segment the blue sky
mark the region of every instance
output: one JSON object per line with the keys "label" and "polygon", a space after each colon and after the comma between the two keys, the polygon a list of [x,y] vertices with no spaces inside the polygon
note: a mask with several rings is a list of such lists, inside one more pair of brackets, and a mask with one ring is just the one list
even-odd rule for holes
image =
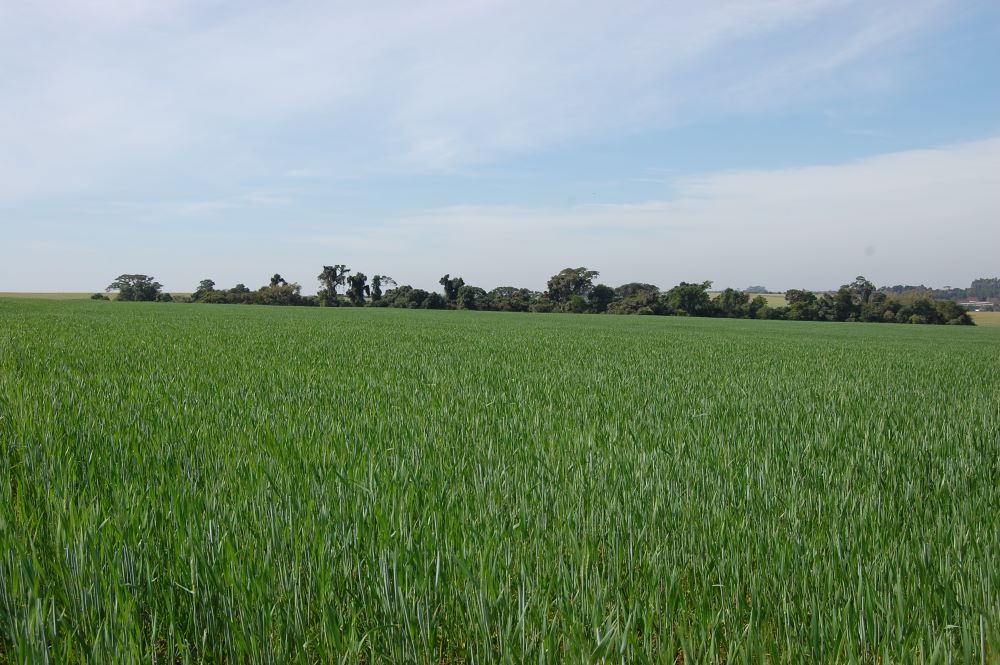
{"label": "blue sky", "polygon": [[717,286],[831,289],[861,273],[878,283],[961,284],[1000,272],[1000,3],[954,0],[743,0],[739,2],[514,2],[505,0],[365,3],[94,0],[0,3],[0,290],[99,290],[122,271],[152,273],[170,290],[190,292],[201,278],[259,286],[276,270],[313,293],[321,265],[337,263],[431,289],[445,271],[487,288],[507,283],[539,289],[561,267],[587,265],[609,284],[713,279]]}

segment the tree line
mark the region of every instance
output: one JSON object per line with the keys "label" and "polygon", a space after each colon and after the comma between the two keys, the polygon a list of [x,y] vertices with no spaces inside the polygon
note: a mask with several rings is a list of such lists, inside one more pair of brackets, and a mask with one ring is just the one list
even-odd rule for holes
{"label": "tree line", "polygon": [[[338,306],[526,312],[551,312],[685,316],[783,320],[973,325],[967,311],[952,300],[935,299],[927,294],[893,290],[897,287],[878,288],[862,276],[828,294],[796,289],[785,292],[785,305],[771,305],[765,297],[743,290],[728,288],[714,295],[710,292],[712,282],[680,283],[664,291],[653,284],[634,282],[614,287],[594,282],[600,272],[583,267],[563,269],[548,280],[545,292],[510,286],[499,286],[488,291],[447,273],[439,280],[442,292],[431,292],[408,285],[399,285],[389,276],[376,274],[371,277],[340,264],[323,267],[317,278],[320,287],[316,296],[302,295],[299,283],[288,283],[279,273],[272,276],[268,284],[253,290],[242,284],[220,290],[212,279],[203,279],[189,297],[173,297],[153,277],[139,274],[121,274],[105,291],[117,291],[117,301],[178,301],[208,304],[248,304],[294,306]],[[104,294],[94,294],[94,298],[108,299]]]}
{"label": "tree line", "polygon": [[944,299],[958,301],[974,300],[979,301],[988,301],[1000,299],[1000,278],[981,278],[972,281],[969,288],[946,287],[936,289],[922,285],[897,285],[886,287],[882,289],[897,296],[910,297],[926,296],[935,299]]}

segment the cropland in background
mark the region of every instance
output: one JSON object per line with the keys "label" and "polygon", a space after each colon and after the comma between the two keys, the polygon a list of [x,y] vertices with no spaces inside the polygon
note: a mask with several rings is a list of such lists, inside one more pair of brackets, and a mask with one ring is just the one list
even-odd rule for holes
{"label": "cropland in background", "polygon": [[[766,304],[772,307],[784,306],[788,304],[783,293],[747,293],[748,297],[752,299],[758,296],[762,297],[766,300]],[[709,292],[712,297],[719,295],[720,291],[711,291]]]}
{"label": "cropland in background", "polygon": [[93,292],[0,292],[0,298],[35,299],[58,300],[80,300],[90,298]]}
{"label": "cropland in background", "polygon": [[[62,300],[85,300],[90,299],[95,292],[0,292],[0,298],[27,299]],[[187,296],[191,293],[175,292],[168,292],[175,296]],[[116,293],[107,293],[103,291],[97,291],[97,293],[102,293],[112,299],[115,297]]]}
{"label": "cropland in background", "polygon": [[1000,330],[985,328],[492,313],[0,300],[0,662],[331,662],[719,662],[998,662],[1000,643]]}
{"label": "cropland in background", "polygon": [[970,315],[977,326],[994,327],[1000,327],[1000,312],[970,312]]}

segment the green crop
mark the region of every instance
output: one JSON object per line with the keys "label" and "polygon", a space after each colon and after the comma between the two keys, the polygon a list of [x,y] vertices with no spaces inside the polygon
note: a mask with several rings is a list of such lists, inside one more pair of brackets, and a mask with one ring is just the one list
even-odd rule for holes
{"label": "green crop", "polygon": [[588,316],[0,300],[0,663],[375,662],[997,663],[1000,655],[1000,335],[998,329],[663,318]]}

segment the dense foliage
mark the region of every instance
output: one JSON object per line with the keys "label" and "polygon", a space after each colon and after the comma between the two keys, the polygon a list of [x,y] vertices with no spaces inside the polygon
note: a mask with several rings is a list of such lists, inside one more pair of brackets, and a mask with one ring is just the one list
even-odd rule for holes
{"label": "dense foliage", "polygon": [[372,309],[206,308],[0,299],[0,663],[488,662],[771,663],[924,662],[995,663],[1000,656],[1000,439],[998,330],[985,328],[871,327],[687,318],[530,316]]}
{"label": "dense foliage", "polygon": [[105,290],[118,292],[117,299],[124,301],[168,301],[172,300],[169,294],[162,293],[162,285],[153,277],[142,274],[121,274]]}
{"label": "dense foliage", "polygon": [[[891,291],[876,289],[872,283],[860,276],[834,293],[817,294],[802,290],[791,290],[786,293],[787,306],[773,307],[764,296],[728,288],[713,297],[710,293],[711,282],[692,283],[682,282],[666,292],[651,284],[630,283],[614,288],[593,282],[599,273],[584,267],[564,269],[549,279],[545,293],[505,285],[488,291],[446,274],[439,280],[444,295],[404,285],[383,292],[382,287],[396,284],[391,278],[375,274],[370,285],[364,272],[353,273],[346,265],[325,266],[318,277],[321,287],[316,297],[302,296],[299,284],[288,284],[276,273],[268,286],[252,291],[240,283],[230,290],[217,290],[213,280],[203,280],[190,298],[193,302],[207,303],[391,307],[395,308],[665,315],[826,321],[972,325],[972,320],[962,307],[951,301],[935,300],[923,294],[912,297],[896,297]],[[347,288],[344,296],[337,294],[340,287]]]}
{"label": "dense foliage", "polygon": [[269,284],[253,291],[241,283],[228,290],[218,290],[213,280],[206,279],[201,281],[198,287],[189,297],[192,302],[220,304],[241,304],[313,306],[319,304],[317,298],[302,296],[300,284],[287,282],[278,274],[274,274]]}

